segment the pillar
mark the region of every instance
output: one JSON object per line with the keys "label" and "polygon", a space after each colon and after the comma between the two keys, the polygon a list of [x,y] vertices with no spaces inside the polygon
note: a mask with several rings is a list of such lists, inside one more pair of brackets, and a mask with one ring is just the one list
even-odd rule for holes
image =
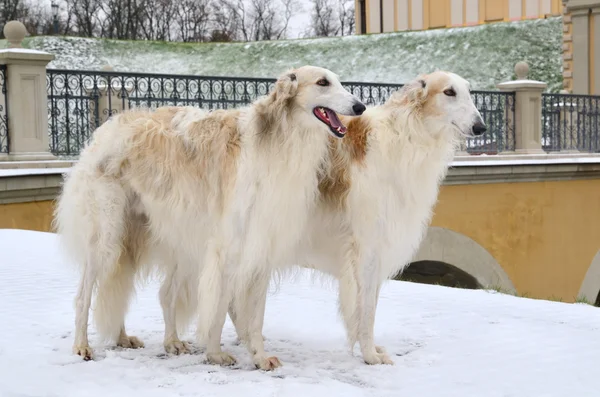
{"label": "pillar", "polygon": [[528,80],[527,75],[530,67],[524,62],[518,62],[515,67],[515,72],[517,76],[517,80],[498,84],[497,88],[502,91],[509,92],[515,92],[515,154],[541,154],[545,153],[542,148],[542,94],[547,87],[547,83],[533,80]]}
{"label": "pillar", "polygon": [[49,145],[46,70],[47,64],[54,59],[54,55],[44,52],[32,50],[24,50],[21,45],[22,41],[27,33],[24,25],[17,21],[9,21],[4,28],[4,33],[9,43],[8,49],[0,50],[0,65],[6,65],[6,72],[5,81],[6,87],[5,108],[8,121],[8,153],[0,153],[0,160],[47,160],[56,158],[50,153]]}
{"label": "pillar", "polygon": [[563,73],[565,88],[574,94],[593,95],[600,95],[600,73],[596,73],[600,65],[600,0],[563,0],[565,7],[565,22],[563,45],[565,66],[570,66],[571,70],[565,69]]}

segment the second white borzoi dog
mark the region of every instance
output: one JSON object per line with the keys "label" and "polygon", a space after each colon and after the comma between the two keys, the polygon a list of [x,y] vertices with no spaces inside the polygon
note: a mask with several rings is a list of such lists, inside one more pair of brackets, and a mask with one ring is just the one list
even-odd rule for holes
{"label": "second white borzoi dog", "polygon": [[[96,291],[95,322],[100,335],[126,348],[144,346],[139,339],[126,333],[124,321],[136,276],[144,276],[155,264],[164,281],[159,294],[165,322],[165,350],[171,353],[187,352],[188,347],[179,339],[178,331],[194,311],[198,302],[198,275],[204,263],[250,251],[256,261],[286,263],[295,260],[293,247],[301,240],[308,216],[318,197],[318,171],[326,165],[330,133],[339,138],[344,136],[346,129],[335,114],[360,115],[366,108],[358,99],[343,88],[337,76],[327,69],[305,66],[282,75],[269,95],[242,109],[207,112],[198,109],[170,107],[151,111],[129,111],[111,118],[99,128],[66,178],[55,212],[55,227],[68,254],[82,271],[76,299],[74,352],[87,360],[93,357],[87,333],[92,294]],[[220,348],[220,333],[226,314],[220,315],[211,324],[206,356],[211,363],[228,364],[235,360]],[[258,367],[268,369],[278,365],[277,360],[269,360],[263,350],[252,357]],[[228,288],[223,279],[214,277],[210,288]]]}
{"label": "second white borzoi dog", "polygon": [[[372,364],[394,364],[384,349],[374,344],[374,320],[380,288],[383,282],[403,270],[416,253],[430,222],[440,186],[460,141],[466,137],[480,135],[486,131],[486,126],[472,100],[468,82],[454,73],[436,72],[418,78],[393,94],[385,104],[367,109],[363,115],[346,121],[349,130],[345,139],[332,143],[328,164],[329,168],[320,181],[320,204],[310,220],[302,250],[307,256],[298,264],[329,274],[339,280],[339,305],[351,348],[358,342],[365,362]],[[237,293],[230,312],[241,340],[256,347],[262,343],[262,323],[269,278],[256,278],[248,288]]]}

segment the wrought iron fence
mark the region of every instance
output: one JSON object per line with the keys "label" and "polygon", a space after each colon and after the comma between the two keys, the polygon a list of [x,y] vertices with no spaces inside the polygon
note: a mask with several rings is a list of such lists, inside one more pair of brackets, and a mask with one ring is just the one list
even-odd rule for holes
{"label": "wrought iron fence", "polygon": [[[97,127],[114,113],[127,108],[188,105],[207,109],[230,108],[248,104],[260,96],[267,94],[273,87],[275,79],[259,79],[247,78],[131,73],[88,71],[56,70],[49,69],[47,75],[50,140],[51,151],[57,155],[77,155]],[[469,140],[467,150],[472,153],[493,153],[514,148],[514,94],[508,93],[479,91],[472,94],[489,128],[484,136]],[[343,86],[358,97],[367,105],[377,105],[385,102],[391,94],[401,88],[403,84],[387,84],[352,82],[343,82]]]}
{"label": "wrought iron fence", "polygon": [[487,132],[480,136],[466,140],[466,151],[472,154],[496,154],[505,151],[514,151],[515,147],[515,92],[486,91],[473,91],[472,96],[475,104],[488,128]]}
{"label": "wrought iron fence", "polygon": [[600,96],[596,96],[565,94],[543,94],[542,99],[542,147],[546,152],[559,151],[577,151],[593,153],[600,152]]}
{"label": "wrought iron fence", "polygon": [[7,69],[6,65],[0,65],[0,153],[8,153],[10,140],[8,128],[8,107],[7,84]]}

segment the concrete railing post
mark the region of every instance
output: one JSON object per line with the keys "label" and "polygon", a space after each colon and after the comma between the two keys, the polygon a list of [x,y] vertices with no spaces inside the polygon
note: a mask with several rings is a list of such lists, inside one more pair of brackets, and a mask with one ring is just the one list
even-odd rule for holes
{"label": "concrete railing post", "polygon": [[572,94],[595,95],[600,95],[600,76],[598,72],[600,63],[600,0],[563,0],[565,14],[563,18],[564,29],[563,40],[563,59],[565,69],[563,73],[564,85]]}
{"label": "concrete railing post", "polygon": [[542,93],[548,87],[545,82],[530,80],[526,79],[530,67],[524,62],[520,62],[515,65],[515,72],[517,76],[517,80],[498,84],[497,88],[502,91],[509,92],[515,92],[515,110],[514,114],[515,122],[515,154],[541,154],[545,153],[542,148]]}
{"label": "concrete railing post", "polygon": [[[130,108],[128,98],[133,90],[133,84],[126,84],[124,88],[120,82],[115,83],[116,78],[112,79],[107,78],[106,81],[99,82],[96,87],[85,87],[86,95],[92,96],[96,96],[95,106],[90,107],[90,116],[92,125],[97,128],[105,122],[113,115],[126,111]],[[113,71],[112,66],[106,65],[101,69],[104,71]],[[110,80],[110,86],[108,83]]]}
{"label": "concrete railing post", "polygon": [[55,158],[50,152],[49,144],[46,69],[47,64],[54,59],[54,55],[45,52],[21,49],[21,44],[27,32],[24,25],[17,21],[9,21],[4,27],[4,34],[9,43],[9,48],[0,50],[0,65],[6,65],[6,93],[9,141],[8,154],[4,153],[0,154],[0,160],[46,160]]}

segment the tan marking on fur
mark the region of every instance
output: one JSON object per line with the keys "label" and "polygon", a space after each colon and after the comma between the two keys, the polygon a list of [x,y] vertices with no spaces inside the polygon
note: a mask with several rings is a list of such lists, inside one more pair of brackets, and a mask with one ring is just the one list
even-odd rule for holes
{"label": "tan marking on fur", "polygon": [[[214,192],[216,202],[226,206],[226,199],[232,190],[235,176],[236,161],[239,155],[240,138],[237,123],[240,110],[217,110],[194,122],[184,131],[175,130],[171,124],[174,116],[180,112],[193,111],[185,108],[168,107],[152,112],[144,111],[140,112],[132,111],[125,113],[120,121],[124,127],[134,128],[134,132],[131,137],[132,148],[129,154],[128,166],[133,168],[126,171],[138,181],[137,189],[153,189],[152,195],[156,197],[167,197],[172,190],[174,181],[182,175],[191,176],[190,183],[200,183],[208,191]],[[193,198],[188,197],[183,199],[192,202]]]}
{"label": "tan marking on fur", "polygon": [[255,102],[255,107],[257,116],[255,120],[256,125],[256,129],[259,133],[261,143],[271,142],[273,138],[282,138],[282,133],[278,136],[274,136],[273,132],[277,132],[281,129],[281,124],[285,122],[284,118],[292,113],[296,105],[294,100],[299,88],[300,84],[296,78],[291,78],[292,71],[278,80],[273,91],[263,99]]}
{"label": "tan marking on fur", "polygon": [[367,151],[367,140],[371,127],[365,117],[349,117],[339,116],[342,123],[347,126],[347,134],[342,140],[331,137],[329,141],[329,160],[326,171],[319,179],[319,189],[322,201],[333,209],[344,210],[347,196],[351,187],[350,167],[354,165],[363,166]]}
{"label": "tan marking on fur", "polygon": [[427,94],[422,110],[423,117],[439,116],[443,111],[438,108],[435,100],[433,100],[438,95],[443,95],[444,90],[450,87],[450,84],[447,75],[439,72],[435,72],[423,77],[426,82],[426,88]]}
{"label": "tan marking on fur", "polygon": [[329,160],[325,167],[323,174],[319,175],[319,186],[320,199],[330,210],[343,210],[345,207],[345,201],[350,189],[350,170],[348,169],[350,162],[343,149],[340,141],[336,138],[330,137],[329,142]]}
{"label": "tan marking on fur", "polygon": [[371,129],[371,127],[366,117],[352,117],[347,123],[344,119],[342,120],[347,127],[347,132],[345,137],[342,141],[342,145],[347,151],[352,161],[359,164],[363,164],[366,156],[367,150],[368,135]]}

